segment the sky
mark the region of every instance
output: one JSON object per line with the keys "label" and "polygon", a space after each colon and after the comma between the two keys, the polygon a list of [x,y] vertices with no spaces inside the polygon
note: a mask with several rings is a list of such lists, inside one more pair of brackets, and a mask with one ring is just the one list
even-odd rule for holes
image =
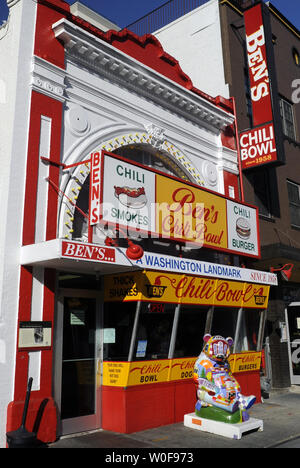
{"label": "sky", "polygon": [[[82,3],[96,11],[122,28],[126,26],[167,2],[167,0],[81,0]],[[271,0],[271,3],[293,24],[300,30],[300,0]],[[0,25],[7,17],[8,13],[8,9],[6,5],[6,0],[0,0]],[[72,4],[76,0],[67,0],[68,4]]]}

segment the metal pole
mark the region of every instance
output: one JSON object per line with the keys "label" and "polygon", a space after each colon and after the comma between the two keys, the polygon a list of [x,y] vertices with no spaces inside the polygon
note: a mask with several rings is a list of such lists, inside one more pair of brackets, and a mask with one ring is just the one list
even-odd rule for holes
{"label": "metal pole", "polygon": [[234,340],[233,353],[235,353],[237,348],[238,339],[239,337],[242,320],[243,308],[240,308],[238,312],[238,314],[236,326]]}
{"label": "metal pole", "polygon": [[257,351],[258,351],[262,350],[263,340],[265,326],[267,311],[265,308],[261,313],[259,327],[257,343]]}
{"label": "metal pole", "polygon": [[214,311],[214,306],[213,306],[209,308],[207,314],[205,328],[204,334],[209,334],[211,333],[212,323]]}
{"label": "metal pole", "polygon": [[135,344],[137,332],[138,325],[140,312],[141,306],[141,301],[138,301],[137,303],[135,316],[133,328],[132,333],[130,346],[128,358],[128,362],[132,361]]}
{"label": "metal pole", "polygon": [[175,309],[173,324],[170,343],[169,349],[168,358],[169,359],[173,358],[175,348],[177,332],[179,317],[181,306],[181,304],[177,304],[176,308]]}

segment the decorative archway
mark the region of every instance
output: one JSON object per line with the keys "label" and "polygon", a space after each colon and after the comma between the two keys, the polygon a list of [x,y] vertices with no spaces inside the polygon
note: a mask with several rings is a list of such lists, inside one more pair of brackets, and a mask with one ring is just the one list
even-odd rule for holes
{"label": "decorative archway", "polygon": [[[160,171],[168,173],[184,180],[188,180],[200,186],[204,186],[204,182],[200,173],[186,156],[177,146],[170,142],[165,137],[164,130],[153,125],[146,126],[147,131],[143,132],[139,131],[120,134],[112,138],[105,141],[95,148],[95,150],[105,150],[112,153],[119,154],[123,149],[128,148],[127,158],[130,159],[130,151],[135,150],[142,149],[147,151],[160,163],[161,167],[157,167]],[[74,169],[64,190],[65,195],[62,199],[59,219],[58,234],[59,238],[72,239],[79,239],[83,241],[87,241],[87,219],[76,210],[75,205],[88,215],[88,200],[89,180],[90,166],[88,162],[74,167]]]}

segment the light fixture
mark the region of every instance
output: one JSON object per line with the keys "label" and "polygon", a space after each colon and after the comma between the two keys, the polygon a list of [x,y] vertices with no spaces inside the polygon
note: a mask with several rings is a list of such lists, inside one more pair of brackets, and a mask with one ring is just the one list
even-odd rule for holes
{"label": "light fixture", "polygon": [[[128,247],[126,251],[126,255],[129,259],[134,260],[138,260],[143,257],[144,252],[143,248],[139,245],[138,245],[131,241],[128,237],[124,235],[124,233],[121,229],[117,228],[115,229],[120,232],[121,232],[124,238],[128,243]],[[107,236],[105,240],[105,245],[110,246],[118,246],[118,243],[116,239],[112,239],[111,237]]]}
{"label": "light fixture", "polygon": [[290,278],[292,273],[292,270],[294,266],[294,264],[290,263],[288,263],[279,268],[270,267],[270,272],[272,273],[278,271],[280,271],[282,277],[285,281],[289,281]]}

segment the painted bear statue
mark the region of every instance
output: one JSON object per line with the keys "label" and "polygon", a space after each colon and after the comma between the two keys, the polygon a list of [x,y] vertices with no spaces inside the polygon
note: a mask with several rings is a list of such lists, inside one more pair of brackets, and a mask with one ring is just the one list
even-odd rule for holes
{"label": "painted bear statue", "polygon": [[229,423],[237,423],[247,421],[249,417],[247,410],[254,404],[256,397],[252,395],[248,396],[242,395],[240,386],[238,382],[232,374],[228,361],[230,353],[230,349],[233,343],[233,339],[229,337],[225,339],[221,336],[212,336],[207,333],[204,337],[204,347],[195,364],[194,375],[194,381],[196,385],[197,399],[195,409],[196,415],[207,418]]}

